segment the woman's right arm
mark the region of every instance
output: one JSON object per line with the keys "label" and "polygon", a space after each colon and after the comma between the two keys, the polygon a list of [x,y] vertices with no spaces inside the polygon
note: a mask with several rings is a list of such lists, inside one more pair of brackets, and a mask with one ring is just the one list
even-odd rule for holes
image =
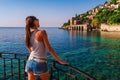
{"label": "woman's right arm", "polygon": [[48,39],[47,34],[45,30],[43,30],[42,33],[42,37],[46,48],[47,48],[49,52],[59,63],[64,64],[68,64],[68,63],[60,59],[55,52],[51,46]]}

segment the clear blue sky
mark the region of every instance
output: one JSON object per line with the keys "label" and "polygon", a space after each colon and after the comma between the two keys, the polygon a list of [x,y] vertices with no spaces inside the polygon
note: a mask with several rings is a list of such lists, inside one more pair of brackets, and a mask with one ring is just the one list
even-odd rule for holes
{"label": "clear blue sky", "polygon": [[76,13],[79,14],[83,13],[95,7],[100,4],[104,4],[105,1],[109,1],[107,0],[0,0],[0,26],[7,26],[7,27],[11,26],[15,27],[19,26],[23,27],[25,25],[25,21],[24,21],[27,16],[32,15],[33,15],[40,19],[40,24],[41,26],[54,27],[59,27],[71,17],[75,15]]}

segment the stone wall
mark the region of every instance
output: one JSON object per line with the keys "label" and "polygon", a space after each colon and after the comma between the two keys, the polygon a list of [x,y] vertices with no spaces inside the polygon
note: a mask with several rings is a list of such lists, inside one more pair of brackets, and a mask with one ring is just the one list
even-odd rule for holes
{"label": "stone wall", "polygon": [[100,29],[101,27],[101,31],[109,31],[107,32],[111,31],[109,32],[115,32],[120,31],[120,25],[113,25],[101,24]]}

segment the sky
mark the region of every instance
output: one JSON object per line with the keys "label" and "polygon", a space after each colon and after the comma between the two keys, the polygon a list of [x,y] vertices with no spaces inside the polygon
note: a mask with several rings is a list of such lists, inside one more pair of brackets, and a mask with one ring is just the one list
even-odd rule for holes
{"label": "sky", "polygon": [[74,17],[76,13],[77,14],[81,14],[84,13],[89,10],[97,6],[98,5],[103,4],[107,1],[109,0],[0,0],[0,26],[3,27],[24,27],[25,25],[25,18],[28,16],[33,15],[31,16],[36,16],[40,21],[40,25],[43,27],[58,27],[62,26],[63,23],[68,21],[71,18],[69,17]]}

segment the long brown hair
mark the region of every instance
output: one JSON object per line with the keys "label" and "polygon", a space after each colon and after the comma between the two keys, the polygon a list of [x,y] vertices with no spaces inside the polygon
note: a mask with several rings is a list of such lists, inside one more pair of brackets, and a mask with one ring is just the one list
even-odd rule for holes
{"label": "long brown hair", "polygon": [[31,34],[30,29],[34,27],[35,25],[34,26],[34,21],[38,19],[34,16],[28,16],[26,19],[26,23],[25,30],[26,31],[25,35],[26,33],[25,38],[25,42],[27,47],[30,48],[31,47],[30,40]]}

